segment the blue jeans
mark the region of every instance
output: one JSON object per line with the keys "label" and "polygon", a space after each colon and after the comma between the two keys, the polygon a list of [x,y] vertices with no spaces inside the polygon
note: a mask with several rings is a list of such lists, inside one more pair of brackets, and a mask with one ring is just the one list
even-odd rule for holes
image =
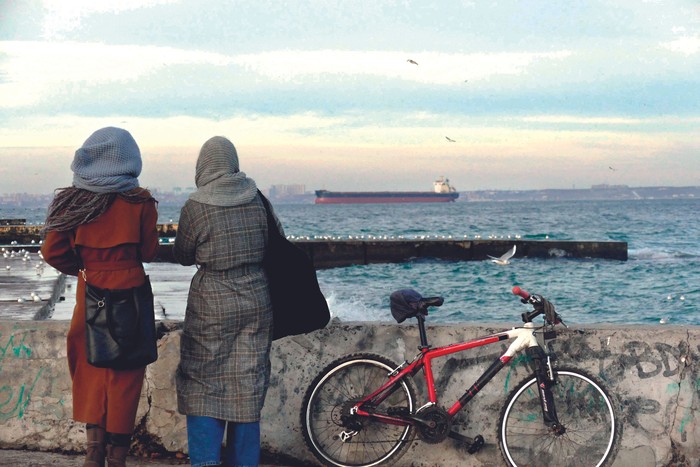
{"label": "blue jeans", "polygon": [[[221,464],[227,467],[241,467],[258,466],[260,455],[260,422],[244,423],[229,422],[226,428],[226,421],[208,417],[187,415],[188,448],[190,460],[192,467],[199,467],[212,466]],[[225,431],[227,437],[226,448],[222,457],[221,445]]]}

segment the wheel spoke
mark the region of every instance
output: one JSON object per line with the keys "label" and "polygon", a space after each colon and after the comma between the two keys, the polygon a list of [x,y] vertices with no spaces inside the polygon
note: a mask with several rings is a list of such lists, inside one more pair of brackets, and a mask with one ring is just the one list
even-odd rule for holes
{"label": "wheel spoke", "polygon": [[533,378],[516,388],[511,395],[501,417],[499,440],[504,457],[510,465],[543,465],[576,466],[585,465],[600,466],[615,454],[619,439],[615,410],[610,398],[593,378],[577,370],[559,370],[558,375],[558,384],[552,388],[555,406],[559,420],[564,428],[563,433],[546,427],[542,419],[539,397],[536,388],[536,380]]}
{"label": "wheel spoke", "polygon": [[[414,437],[412,426],[400,426],[377,422],[366,417],[351,415],[350,408],[360,399],[378,388],[387,381],[387,374],[395,365],[382,357],[357,355],[334,362],[317,377],[307,392],[302,409],[302,418],[305,440],[318,459],[326,464],[340,466],[372,466],[388,463],[398,458]],[[404,382],[399,384],[398,389],[378,406],[372,409],[384,414],[389,407],[405,407],[412,411],[415,391],[412,384]],[[353,435],[342,437],[344,433]]]}

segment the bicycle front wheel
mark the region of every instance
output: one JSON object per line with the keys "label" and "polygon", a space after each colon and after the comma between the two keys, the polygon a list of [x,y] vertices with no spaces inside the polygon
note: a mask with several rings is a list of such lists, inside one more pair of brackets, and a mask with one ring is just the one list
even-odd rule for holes
{"label": "bicycle front wheel", "polygon": [[[351,413],[350,408],[363,397],[380,388],[388,379],[388,375],[397,365],[383,357],[371,354],[354,354],[335,361],[328,366],[317,376],[308,389],[302,403],[301,422],[306,443],[317,458],[326,465],[339,467],[387,465],[396,461],[409,446],[415,435],[413,427],[409,425],[395,425],[379,422],[367,417],[360,417]],[[371,407],[375,413],[412,414],[415,410],[415,388],[411,379],[404,379],[395,384],[390,395],[378,404]]]}
{"label": "bicycle front wheel", "polygon": [[557,384],[552,387],[556,412],[563,429],[556,431],[544,425],[536,377],[531,376],[512,391],[501,414],[499,425],[499,443],[502,454],[509,466],[602,466],[611,464],[619,448],[621,436],[619,419],[615,404],[600,382],[580,369],[556,369]]}

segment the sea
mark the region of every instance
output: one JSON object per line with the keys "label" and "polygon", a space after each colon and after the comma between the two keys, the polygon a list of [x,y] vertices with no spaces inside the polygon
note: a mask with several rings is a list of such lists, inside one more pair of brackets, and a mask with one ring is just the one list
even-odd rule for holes
{"label": "sea", "polygon": [[[444,305],[430,311],[428,323],[518,323],[522,312],[528,309],[511,291],[516,285],[532,293],[541,294],[554,303],[567,324],[653,324],[700,325],[700,199],[607,201],[467,202],[415,204],[383,204],[327,205],[274,203],[274,208],[290,239],[469,239],[607,241],[628,242],[628,260],[578,259],[566,257],[528,258],[517,255],[505,266],[486,261],[451,261],[435,259],[417,259],[395,264],[373,264],[318,270],[317,275],[333,316],[343,321],[390,321],[389,296],[394,290],[411,288],[426,296],[443,296]],[[179,320],[184,319],[187,291],[194,268],[165,263],[152,263],[147,266],[163,318]],[[29,223],[43,222],[46,210],[0,207],[0,217],[25,217]],[[160,205],[159,223],[178,222],[179,206]],[[67,319],[70,315],[70,298],[48,319]]]}

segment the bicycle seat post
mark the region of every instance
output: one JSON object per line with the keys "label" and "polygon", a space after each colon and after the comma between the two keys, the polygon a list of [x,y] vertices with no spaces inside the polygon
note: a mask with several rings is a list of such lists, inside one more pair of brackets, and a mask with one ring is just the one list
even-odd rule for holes
{"label": "bicycle seat post", "polygon": [[425,326],[425,317],[421,312],[415,316],[417,317],[421,344],[418,350],[429,349],[430,345],[428,344],[426,331]]}

